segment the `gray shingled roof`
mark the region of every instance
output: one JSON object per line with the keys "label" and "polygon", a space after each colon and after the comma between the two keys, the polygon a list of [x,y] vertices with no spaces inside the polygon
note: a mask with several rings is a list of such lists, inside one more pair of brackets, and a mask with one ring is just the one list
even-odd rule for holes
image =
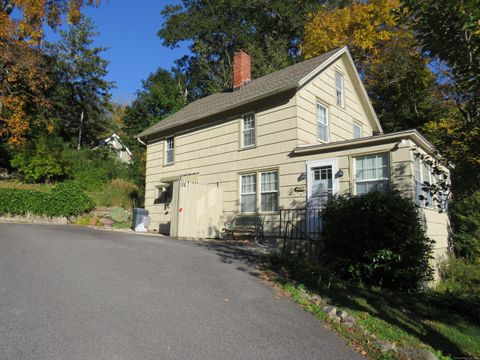
{"label": "gray shingled roof", "polygon": [[297,87],[302,79],[320,66],[337,52],[342,49],[335,49],[320,56],[295,64],[291,66],[254,80],[249,83],[244,87],[238,90],[218,93],[199,99],[189,104],[177,112],[153,125],[136,136],[142,137],[166,130],[198,120],[248,103],[254,100],[288,90]]}

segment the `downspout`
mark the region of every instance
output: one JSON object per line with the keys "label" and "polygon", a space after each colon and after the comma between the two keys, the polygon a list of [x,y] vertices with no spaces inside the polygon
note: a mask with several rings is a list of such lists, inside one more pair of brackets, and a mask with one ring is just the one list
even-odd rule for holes
{"label": "downspout", "polygon": [[148,145],[144,142],[138,137],[137,138],[138,142],[145,146],[146,146]]}

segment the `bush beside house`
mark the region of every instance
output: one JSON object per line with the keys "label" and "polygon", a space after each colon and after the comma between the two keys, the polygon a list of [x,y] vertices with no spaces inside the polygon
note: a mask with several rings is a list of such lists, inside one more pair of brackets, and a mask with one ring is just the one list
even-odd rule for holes
{"label": "bush beside house", "polygon": [[409,199],[402,197],[398,191],[376,191],[359,196],[337,197],[333,198],[327,205],[324,211],[323,254],[323,264],[342,279],[355,283],[403,291],[414,291],[419,289],[427,282],[433,279],[433,271],[430,265],[433,242],[426,236],[424,227],[416,205]]}

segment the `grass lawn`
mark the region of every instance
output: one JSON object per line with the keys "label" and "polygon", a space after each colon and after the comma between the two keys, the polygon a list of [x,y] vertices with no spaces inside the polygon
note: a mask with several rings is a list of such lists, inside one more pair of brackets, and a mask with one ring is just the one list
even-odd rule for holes
{"label": "grass lawn", "polygon": [[343,288],[330,289],[319,293],[324,297],[330,299],[331,303],[345,310],[355,316],[362,327],[375,334],[378,338],[395,342],[401,346],[418,346],[423,343],[435,350],[440,350],[443,354],[453,357],[480,357],[480,323],[454,312],[438,300],[432,295],[425,294],[412,296],[407,295],[391,294],[378,290],[369,290],[349,287]]}
{"label": "grass lawn", "polygon": [[126,222],[128,223],[114,223],[112,226],[113,228],[118,229],[128,229],[132,227],[132,223],[130,222]]}
{"label": "grass lawn", "polygon": [[[318,294],[327,303],[345,311],[354,316],[361,327],[382,340],[393,342],[399,347],[428,347],[441,358],[445,359],[466,358],[480,358],[480,320],[472,315],[468,316],[457,312],[455,308],[447,305],[444,294],[439,294],[433,291],[422,294],[410,295],[387,292],[383,290],[367,289],[350,286],[333,287],[322,289],[315,289],[314,293]],[[336,331],[361,348],[366,350],[370,358],[379,359],[391,359],[397,358],[390,353],[382,354],[369,345],[366,336],[343,329],[341,325],[331,324]],[[282,278],[280,282],[282,289],[288,292],[293,299],[321,319],[325,319],[325,315],[322,310],[323,304],[316,305],[308,303],[300,296],[303,286]]]}
{"label": "grass lawn", "polygon": [[0,188],[7,189],[14,189],[31,190],[47,192],[51,190],[53,186],[54,185],[42,184],[33,184],[23,183],[19,181],[15,180],[10,180],[8,181],[0,181]]}

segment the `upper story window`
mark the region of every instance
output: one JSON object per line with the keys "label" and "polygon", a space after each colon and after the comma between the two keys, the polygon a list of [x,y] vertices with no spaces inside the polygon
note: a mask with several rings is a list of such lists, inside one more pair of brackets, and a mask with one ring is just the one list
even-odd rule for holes
{"label": "upper story window", "polygon": [[328,130],[328,112],[327,108],[323,105],[319,103],[317,103],[317,136],[318,140],[320,140],[324,142],[328,142],[329,141]]}
{"label": "upper story window", "polygon": [[173,136],[171,137],[166,138],[165,155],[165,164],[170,164],[174,162],[174,138]]}
{"label": "upper story window", "polygon": [[336,71],[335,72],[336,101],[337,105],[343,107],[344,105],[344,77],[340,72]]}
{"label": "upper story window", "polygon": [[430,169],[427,164],[426,164],[417,157],[414,160],[414,171],[415,195],[415,199],[418,205],[424,207],[433,208],[433,194],[427,189],[432,183],[432,175]]}
{"label": "upper story window", "polygon": [[372,154],[374,155],[369,155],[357,157],[354,159],[355,165],[355,193],[358,195],[378,190],[387,190],[389,185],[389,167],[387,154]]}
{"label": "upper story window", "polygon": [[356,139],[361,138],[362,136],[362,125],[358,123],[354,122],[353,127],[353,138]]}
{"label": "upper story window", "polygon": [[255,146],[255,116],[254,112],[249,114],[243,115],[242,120],[242,147],[250,147]]}

